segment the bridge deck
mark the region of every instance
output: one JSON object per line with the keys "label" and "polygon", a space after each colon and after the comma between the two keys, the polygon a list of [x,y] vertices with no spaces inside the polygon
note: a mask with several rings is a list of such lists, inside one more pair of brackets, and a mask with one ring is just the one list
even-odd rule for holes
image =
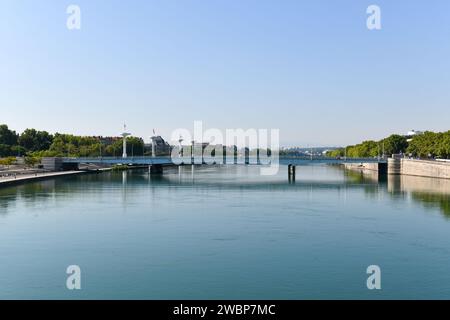
{"label": "bridge deck", "polygon": [[[186,164],[223,164],[225,160],[221,157],[205,157],[202,162],[201,159],[184,158],[158,157],[130,157],[126,158],[110,157],[99,157],[95,158],[63,158],[62,162],[66,164],[101,164],[116,165],[120,164],[133,165],[165,165],[163,166]],[[344,159],[320,157],[313,158],[307,157],[280,157],[278,160],[279,164],[284,165],[292,164],[295,165],[322,164],[333,164],[356,163],[386,163],[386,160],[374,158],[350,158]],[[243,157],[238,157],[233,159],[225,159],[226,164],[270,164],[270,161],[277,162],[277,158],[260,158],[259,160],[255,157],[250,157],[246,159]]]}

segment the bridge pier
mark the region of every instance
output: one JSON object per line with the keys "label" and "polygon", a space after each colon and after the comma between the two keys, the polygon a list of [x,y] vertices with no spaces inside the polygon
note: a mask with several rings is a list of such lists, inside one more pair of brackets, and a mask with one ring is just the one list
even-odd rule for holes
{"label": "bridge pier", "polygon": [[162,165],[149,165],[148,170],[149,174],[163,174],[163,169]]}
{"label": "bridge pier", "polygon": [[296,166],[291,164],[290,164],[288,166],[288,180],[291,181],[295,181],[296,171]]}
{"label": "bridge pier", "polygon": [[378,163],[378,174],[377,172],[378,177],[378,181],[381,182],[387,181],[388,169],[388,163]]}

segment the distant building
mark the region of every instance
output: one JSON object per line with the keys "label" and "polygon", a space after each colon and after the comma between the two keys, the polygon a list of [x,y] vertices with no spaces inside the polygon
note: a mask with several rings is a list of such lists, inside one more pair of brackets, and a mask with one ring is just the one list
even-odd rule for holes
{"label": "distant building", "polygon": [[170,155],[171,149],[170,145],[160,136],[152,136],[151,138],[151,142],[150,147],[152,151],[152,156],[159,156]]}
{"label": "distant building", "polygon": [[406,136],[408,137],[412,137],[414,136],[423,134],[423,131],[410,130],[410,132],[409,130]]}
{"label": "distant building", "polygon": [[406,139],[407,137],[407,142],[410,142],[413,138],[415,136],[423,134],[423,131],[414,130],[410,130],[405,136]]}

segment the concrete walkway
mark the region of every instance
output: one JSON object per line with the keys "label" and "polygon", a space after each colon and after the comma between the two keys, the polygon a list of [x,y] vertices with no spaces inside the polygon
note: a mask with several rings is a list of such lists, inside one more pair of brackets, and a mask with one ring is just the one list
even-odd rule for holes
{"label": "concrete walkway", "polygon": [[63,171],[61,172],[50,172],[38,173],[26,174],[22,174],[15,176],[4,177],[0,177],[0,188],[9,185],[35,181],[45,179],[64,176],[68,176],[87,173],[90,171]]}

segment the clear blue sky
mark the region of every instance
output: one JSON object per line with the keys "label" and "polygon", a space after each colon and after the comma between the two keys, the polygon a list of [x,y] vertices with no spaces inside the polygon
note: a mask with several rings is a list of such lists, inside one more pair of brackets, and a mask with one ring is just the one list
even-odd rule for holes
{"label": "clear blue sky", "polygon": [[[365,139],[377,139],[392,133],[404,133],[410,129],[443,131],[450,128],[450,0],[425,1],[403,0],[392,1],[334,0],[323,1],[207,0],[148,1],[74,0],[70,1],[4,0],[0,7],[0,120],[19,132],[28,127],[57,132],[94,135],[116,135],[125,121],[132,133],[149,139],[153,128],[165,137],[178,127],[191,129],[195,120],[202,120],[206,128],[279,128],[282,145],[339,145],[355,143]],[[366,27],[366,7],[371,4],[380,5],[382,12],[382,31],[369,31]],[[82,29],[70,32],[66,27],[66,8],[71,3],[81,7]]]}

